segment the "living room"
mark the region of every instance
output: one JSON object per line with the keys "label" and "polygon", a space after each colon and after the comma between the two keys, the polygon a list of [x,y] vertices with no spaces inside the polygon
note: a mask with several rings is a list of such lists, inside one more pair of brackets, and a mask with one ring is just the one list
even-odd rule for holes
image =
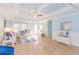
{"label": "living room", "polygon": [[[0,44],[2,48],[1,49],[2,52],[0,54],[7,55],[5,54],[10,54],[11,51],[11,54],[16,55],[33,55],[31,54],[36,55],[59,55],[63,54],[62,55],[66,54],[66,55],[70,54],[71,55],[75,54],[79,54],[79,30],[78,26],[79,20],[78,21],[79,17],[79,6],[78,8],[79,4],[77,3],[78,4],[70,3],[2,3],[4,4],[0,4],[0,39],[1,37],[0,42]],[[4,48],[8,47],[13,49],[8,51]]]}

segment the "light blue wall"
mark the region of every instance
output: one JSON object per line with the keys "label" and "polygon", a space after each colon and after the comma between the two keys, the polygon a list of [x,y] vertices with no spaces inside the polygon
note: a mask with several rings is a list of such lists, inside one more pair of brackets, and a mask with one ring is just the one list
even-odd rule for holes
{"label": "light blue wall", "polygon": [[0,36],[1,34],[4,30],[4,18],[1,14],[0,17]]}
{"label": "light blue wall", "polygon": [[66,22],[71,21],[72,23],[72,28],[70,32],[71,36],[71,44],[75,46],[78,46],[79,48],[79,35],[78,37],[79,33],[79,14],[75,15],[74,15],[61,18],[60,19],[52,20],[52,35],[53,37],[55,33],[59,33],[60,31],[60,23],[62,22]]}
{"label": "light blue wall", "polygon": [[72,23],[72,30],[70,31],[74,32],[79,33],[79,14],[75,15],[69,16],[55,20],[52,20],[52,32],[59,32],[60,30],[60,23],[63,22],[71,21]]}
{"label": "light blue wall", "polygon": [[48,23],[48,37],[52,37],[52,20],[49,20]]}

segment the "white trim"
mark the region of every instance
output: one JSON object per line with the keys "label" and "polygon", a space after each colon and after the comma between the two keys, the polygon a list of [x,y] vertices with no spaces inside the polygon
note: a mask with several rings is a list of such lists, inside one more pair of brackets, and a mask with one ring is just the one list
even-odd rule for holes
{"label": "white trim", "polygon": [[52,18],[54,17],[47,18],[47,20],[54,20],[62,18],[69,16],[70,16],[74,15],[79,14],[79,13],[78,9],[76,12],[65,15],[59,16],[60,17],[56,17]]}
{"label": "white trim", "polygon": [[65,17],[74,15],[79,14],[79,10],[78,12],[73,13],[62,16],[61,17],[53,18],[54,19],[64,18]]}
{"label": "white trim", "polygon": [[[43,18],[46,18],[53,15],[60,13],[60,14],[65,11],[70,11],[72,10],[72,8],[70,5],[69,7],[66,3],[66,6],[65,6],[62,8],[53,12],[49,14],[45,17]],[[70,10],[70,9],[71,9],[71,10]]]}
{"label": "white trim", "polygon": [[25,20],[21,19],[23,20],[18,19],[20,20],[15,19],[17,20],[6,20],[9,21],[13,22],[11,21],[15,22],[19,22],[30,23],[41,23],[48,22],[44,20],[40,21],[35,21]]}

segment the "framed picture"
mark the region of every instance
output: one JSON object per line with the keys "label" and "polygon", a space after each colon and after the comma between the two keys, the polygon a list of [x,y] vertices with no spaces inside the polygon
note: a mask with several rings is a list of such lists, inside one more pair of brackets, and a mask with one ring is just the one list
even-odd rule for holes
{"label": "framed picture", "polygon": [[67,31],[71,30],[72,26],[72,22],[68,21],[69,22],[62,22],[60,27],[62,31],[63,30],[66,30]]}

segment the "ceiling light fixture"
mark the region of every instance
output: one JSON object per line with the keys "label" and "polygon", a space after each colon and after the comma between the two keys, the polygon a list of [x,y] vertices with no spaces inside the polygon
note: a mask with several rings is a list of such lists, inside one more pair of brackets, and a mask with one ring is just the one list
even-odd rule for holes
{"label": "ceiling light fixture", "polygon": [[43,16],[43,14],[39,12],[33,12],[32,14],[34,18],[42,18]]}

